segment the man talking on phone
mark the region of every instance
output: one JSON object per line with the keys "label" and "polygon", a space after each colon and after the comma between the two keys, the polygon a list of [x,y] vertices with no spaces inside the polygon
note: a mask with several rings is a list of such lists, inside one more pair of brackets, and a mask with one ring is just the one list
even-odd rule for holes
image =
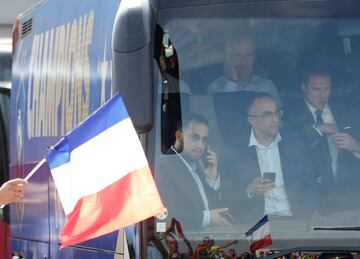
{"label": "man talking on phone", "polygon": [[[305,206],[305,202],[311,200],[306,197],[312,194],[312,188],[311,181],[314,179],[311,168],[307,167],[311,164],[306,161],[306,157],[301,144],[296,141],[296,138],[290,136],[284,131],[280,134],[282,111],[273,97],[264,93],[256,96],[252,101],[247,111],[248,122],[251,127],[251,132],[247,137],[236,142],[234,140],[234,146],[228,156],[227,164],[228,168],[224,174],[224,181],[222,186],[224,190],[224,195],[229,205],[232,214],[240,222],[255,222],[265,214],[280,217],[298,216],[301,211],[309,213],[310,206]],[[234,196],[234,188],[240,191]],[[232,189],[232,193],[228,191]]]}
{"label": "man talking on phone", "polygon": [[178,127],[176,133],[176,142],[170,149],[167,155],[160,158],[156,163],[156,181],[163,201],[168,210],[168,219],[173,217],[180,221],[184,228],[196,228],[225,225],[229,225],[231,223],[225,218],[228,208],[215,208],[215,203],[219,200],[220,178],[218,171],[218,163],[216,154],[208,145],[208,122],[202,115],[193,113],[184,118]]}

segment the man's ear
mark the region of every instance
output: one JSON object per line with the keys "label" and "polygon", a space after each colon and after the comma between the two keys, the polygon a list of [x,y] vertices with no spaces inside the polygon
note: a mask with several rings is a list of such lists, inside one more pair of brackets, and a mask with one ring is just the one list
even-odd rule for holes
{"label": "man's ear", "polygon": [[248,123],[252,126],[253,126],[253,122],[254,118],[249,116],[247,118]]}
{"label": "man's ear", "polygon": [[183,134],[182,130],[176,130],[175,135],[177,141],[182,141],[183,138]]}

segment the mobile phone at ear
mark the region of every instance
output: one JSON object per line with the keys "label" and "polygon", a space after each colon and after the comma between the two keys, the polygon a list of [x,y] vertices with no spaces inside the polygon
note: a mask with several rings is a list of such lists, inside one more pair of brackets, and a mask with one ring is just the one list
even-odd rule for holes
{"label": "mobile phone at ear", "polygon": [[208,146],[206,146],[204,150],[204,152],[201,158],[203,163],[204,167],[207,168],[209,164],[208,161],[207,157],[208,153]]}
{"label": "mobile phone at ear", "polygon": [[276,176],[275,172],[264,172],[263,174],[263,178],[265,178],[272,181],[273,182],[275,182]]}

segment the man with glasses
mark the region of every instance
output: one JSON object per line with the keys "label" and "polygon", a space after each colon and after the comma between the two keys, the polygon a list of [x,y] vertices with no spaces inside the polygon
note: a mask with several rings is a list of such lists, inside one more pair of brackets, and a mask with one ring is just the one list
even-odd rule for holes
{"label": "man with glasses", "polygon": [[[297,216],[305,209],[307,214],[311,208],[311,204],[306,204],[307,198],[312,192],[312,187],[311,183],[313,179],[312,171],[308,168],[309,164],[303,152],[304,148],[296,139],[284,131],[280,134],[281,119],[282,111],[273,97],[267,94],[258,94],[251,103],[248,109],[248,122],[252,128],[249,136],[234,145],[228,155],[226,174],[224,172],[223,190],[225,198],[232,214],[240,222],[255,222],[265,214],[272,216]],[[235,189],[240,191],[234,193]]]}
{"label": "man with glasses", "polygon": [[160,158],[156,163],[156,181],[163,201],[168,210],[168,219],[173,217],[177,219],[184,228],[197,228],[230,224],[223,215],[227,212],[227,208],[214,208],[215,204],[219,199],[220,177],[218,173],[217,156],[208,146],[208,122],[201,114],[191,114],[182,120],[182,126],[175,132],[176,140],[175,145],[171,147],[172,152],[168,152],[169,154]]}
{"label": "man with glasses", "polygon": [[[301,86],[304,96],[298,102],[294,102],[290,110],[288,120],[289,124],[293,126],[294,130],[298,132],[302,139],[307,145],[307,151],[316,170],[316,183],[320,198],[318,205],[321,212],[330,212],[334,209],[338,209],[344,206],[354,206],[354,203],[358,201],[358,185],[360,181],[360,155],[359,130],[358,122],[359,114],[354,113],[352,107],[348,107],[347,103],[338,103],[334,97],[330,102],[332,83],[330,73],[326,66],[318,65],[309,69],[304,75]],[[356,200],[351,201],[350,197],[354,197]]]}

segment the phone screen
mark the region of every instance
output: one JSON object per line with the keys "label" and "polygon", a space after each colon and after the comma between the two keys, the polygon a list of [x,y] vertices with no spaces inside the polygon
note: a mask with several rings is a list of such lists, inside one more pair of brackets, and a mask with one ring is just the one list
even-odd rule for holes
{"label": "phone screen", "polygon": [[276,176],[275,172],[264,172],[263,177],[264,178],[271,180],[273,182],[275,182],[275,178]]}

